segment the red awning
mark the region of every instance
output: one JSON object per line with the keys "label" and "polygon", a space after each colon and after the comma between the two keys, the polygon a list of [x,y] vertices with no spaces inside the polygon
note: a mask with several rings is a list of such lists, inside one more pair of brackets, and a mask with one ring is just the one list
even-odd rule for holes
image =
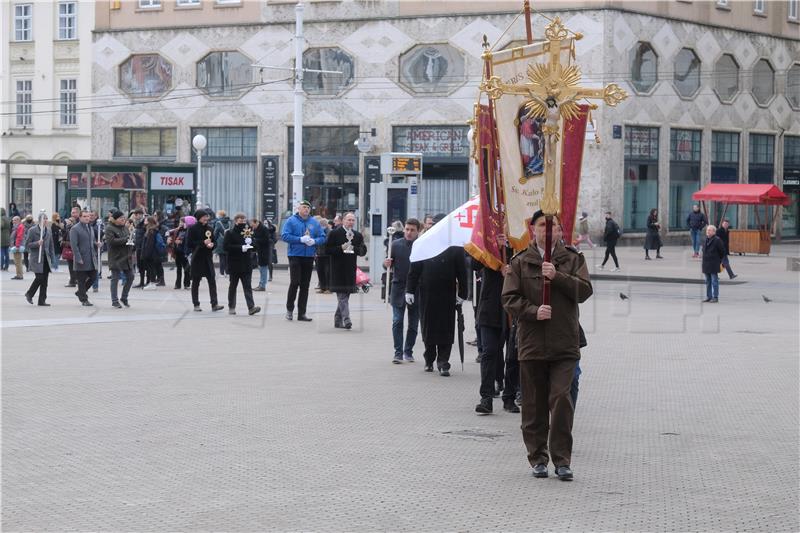
{"label": "red awning", "polygon": [[790,198],[781,191],[777,186],[770,184],[728,184],[712,183],[691,195],[694,200],[714,201],[727,203],[744,204],[777,205],[787,206],[791,203]]}

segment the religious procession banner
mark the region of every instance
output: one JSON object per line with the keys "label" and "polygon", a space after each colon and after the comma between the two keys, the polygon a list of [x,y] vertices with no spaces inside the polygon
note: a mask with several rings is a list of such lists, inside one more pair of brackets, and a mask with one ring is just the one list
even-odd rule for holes
{"label": "religious procession banner", "polygon": [[[545,159],[549,155],[556,167],[560,166],[566,152],[572,161],[568,167],[578,175],[565,176],[556,173],[556,190],[562,189],[562,184],[580,177],[580,155],[557,150],[553,154],[547,154],[545,135],[543,129],[547,117],[532,117],[529,113],[531,96],[523,93],[516,94],[504,92],[494,103],[501,174],[504,192],[509,240],[514,249],[519,250],[526,247],[529,239],[528,222],[533,212],[540,208],[545,186]],[[528,82],[535,66],[547,63],[551,58],[549,41],[541,41],[526,46],[491,53],[489,59],[491,76],[496,76],[505,86],[519,86]],[[568,136],[580,136],[581,148],[585,131],[586,113],[569,127],[561,120],[561,138],[566,141]],[[561,215],[570,210],[574,214],[577,204],[577,184],[570,183],[567,189],[575,192],[567,197],[561,196]],[[568,65],[572,58],[574,38],[568,38],[560,42],[560,51],[558,57],[561,64]],[[571,235],[566,231],[573,221],[562,220],[565,235]]]}
{"label": "religious procession banner", "polygon": [[505,233],[503,189],[498,171],[497,150],[495,139],[495,125],[489,105],[477,105],[477,114],[474,124],[474,152],[473,157],[477,160],[478,172],[479,207],[476,215],[476,219],[470,240],[465,246],[466,251],[485,266],[494,270],[499,270],[505,262],[505,257],[497,242],[497,236]]}

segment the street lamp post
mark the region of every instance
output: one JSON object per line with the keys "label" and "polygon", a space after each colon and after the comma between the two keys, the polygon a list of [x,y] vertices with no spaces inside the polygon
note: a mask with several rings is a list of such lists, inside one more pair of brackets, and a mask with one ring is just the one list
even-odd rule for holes
{"label": "street lamp post", "polygon": [[202,157],[202,153],[208,143],[204,135],[198,134],[192,139],[192,145],[196,151],[197,161],[197,188],[196,209],[199,210],[203,208],[201,192],[201,183],[202,185],[201,177]]}
{"label": "street lamp post", "polygon": [[302,165],[302,136],[304,92],[303,87],[303,72],[302,59],[304,46],[303,25],[303,15],[304,7],[301,1],[295,6],[296,20],[295,49],[295,75],[294,98],[294,147],[292,181],[292,205],[290,209],[294,210],[303,198],[304,194],[303,188],[304,176]]}

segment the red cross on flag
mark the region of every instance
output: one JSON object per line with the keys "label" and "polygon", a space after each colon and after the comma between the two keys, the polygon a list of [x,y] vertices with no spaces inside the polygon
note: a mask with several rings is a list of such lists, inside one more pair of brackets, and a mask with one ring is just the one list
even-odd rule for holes
{"label": "red cross on flag", "polygon": [[471,240],[473,230],[476,221],[479,204],[478,196],[476,196],[452,212],[419,237],[414,243],[411,252],[410,261],[415,262],[433,258],[452,246],[462,247]]}

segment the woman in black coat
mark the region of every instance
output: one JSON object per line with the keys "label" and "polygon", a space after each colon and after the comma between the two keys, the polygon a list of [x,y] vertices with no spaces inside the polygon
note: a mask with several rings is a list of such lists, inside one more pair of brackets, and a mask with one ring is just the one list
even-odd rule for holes
{"label": "woman in black coat", "polygon": [[706,228],[706,238],[703,245],[702,264],[702,271],[705,276],[706,284],[706,298],[704,302],[718,303],[719,294],[719,274],[723,260],[726,254],[724,243],[716,234],[716,227],[709,224]]}
{"label": "woman in black coat", "polygon": [[644,247],[645,251],[645,259],[650,261],[649,250],[655,249],[657,254],[655,258],[662,259],[660,252],[662,245],[660,234],[661,225],[658,221],[658,209],[652,208],[647,220],[647,230]]}
{"label": "woman in black coat", "polygon": [[265,291],[266,286],[270,276],[268,273],[269,268],[272,263],[272,255],[274,244],[273,240],[274,232],[274,226],[271,234],[268,229],[259,219],[253,218],[250,222],[252,233],[253,244],[257,252],[257,264],[260,275],[259,283],[257,287],[253,288],[254,291]]}

